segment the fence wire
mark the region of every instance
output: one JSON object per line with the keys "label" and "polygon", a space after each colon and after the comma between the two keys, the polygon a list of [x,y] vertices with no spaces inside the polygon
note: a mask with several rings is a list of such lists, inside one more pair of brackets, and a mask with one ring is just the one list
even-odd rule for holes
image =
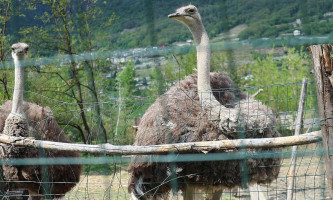
{"label": "fence wire", "polygon": [[[127,192],[130,175],[127,170],[129,165],[133,159],[129,156],[110,156],[82,154],[80,158],[42,158],[12,159],[5,161],[1,161],[6,165],[24,166],[27,165],[43,165],[47,166],[58,165],[80,164],[83,165],[83,170],[78,183],[63,199],[131,199],[131,195]],[[173,153],[169,155],[155,156],[139,161],[143,163],[166,163],[170,165],[173,163],[200,163],[205,170],[205,163],[209,162],[240,161],[258,159],[282,159],[278,164],[279,172],[276,178],[270,183],[260,184],[262,190],[268,199],[286,199],[290,166],[291,147],[287,147],[278,152],[262,151],[258,152],[238,151],[208,153],[182,154]],[[326,199],[327,193],[325,179],[325,170],[323,156],[325,152],[320,142],[317,143],[299,146],[297,153],[294,194],[295,199]],[[274,110],[273,114],[276,119],[275,127],[282,136],[290,136],[294,134],[297,107],[299,99],[301,83],[290,83],[286,84],[267,85],[258,87],[245,87],[242,92],[249,94],[253,94],[260,89],[264,90],[256,98]],[[119,127],[119,132],[114,138],[111,143],[116,145],[123,144],[129,133],[134,134],[135,130],[132,126],[134,118],[130,115],[145,105],[149,105],[154,102],[154,98],[148,98],[138,98],[133,101],[125,102],[123,106],[130,106],[131,110],[121,118],[121,127]],[[316,102],[316,96],[314,92],[313,83],[310,83],[305,106],[302,133],[312,132],[320,129],[320,119],[317,113]],[[220,186],[222,194],[221,199],[249,199],[251,195],[245,183],[243,189],[241,186],[230,188]],[[102,109],[104,115],[110,115],[113,113],[117,113],[119,104],[118,100],[104,102],[100,102],[103,108],[107,107],[109,109]],[[175,176],[165,182],[152,183],[160,186],[172,183],[177,185],[181,184],[182,177]],[[182,199],[184,194],[180,191],[176,192],[169,192],[167,199]],[[4,197],[9,198],[18,195],[21,199],[22,193],[14,193],[9,189]],[[41,179],[39,183],[54,185],[56,182],[47,182]],[[243,173],[240,172],[239,176],[248,176],[249,172]],[[79,110],[70,110],[66,112],[72,112],[79,113]],[[239,89],[228,89],[228,91],[239,91]],[[174,98],[178,94],[174,94],[167,98]],[[67,104],[61,103],[57,107],[65,106]],[[186,128],[186,119],[182,119],[184,124]],[[268,168],[273,166],[266,165],[261,167]],[[9,179],[1,182],[8,184]],[[208,192],[199,190],[198,193],[206,193]],[[203,119],[198,117],[198,123]],[[245,177],[241,180],[246,180],[249,178]],[[160,134],[158,133],[146,133],[149,134]],[[221,93],[226,91],[217,91]],[[90,106],[95,105],[92,102]],[[187,108],[191,108],[190,104]],[[97,133],[94,137],[98,137]]]}
{"label": "fence wire", "polygon": [[[190,74],[195,74],[194,65],[195,46],[190,42],[158,46],[156,42],[162,38],[158,31],[164,28],[159,24],[159,14],[167,12],[161,2],[146,0],[132,4],[143,6],[144,13],[133,21],[133,25],[142,21],[150,47],[143,47],[141,41],[133,41],[141,45],[136,49],[109,50],[113,44],[107,45],[101,43],[116,42],[113,38],[101,39],[99,33],[110,29],[91,26],[95,24],[105,24],[105,18],[96,17],[99,11],[89,16],[83,11],[94,5],[94,1],[66,1],[59,5],[59,11],[66,12],[51,18],[51,11],[47,9],[46,15],[39,15],[47,25],[57,21],[57,32],[50,27],[21,27],[20,10],[25,4],[19,5],[19,0],[7,5],[13,11],[9,22],[11,35],[4,32],[0,68],[2,74],[0,91],[4,99],[10,99],[10,91],[5,98],[5,90],[12,90],[13,76],[8,75],[14,67],[13,62],[8,60],[9,43],[24,35],[24,41],[34,42],[30,49],[36,54],[21,65],[26,68],[25,100],[49,107],[53,114],[47,113],[48,109],[24,107],[30,118],[31,132],[40,131],[41,135],[31,135],[40,140],[47,140],[48,134],[47,125],[55,119],[61,130],[53,141],[65,142],[60,138],[65,135],[74,143],[98,145],[107,142],[114,145],[155,145],[169,143],[242,139],[294,136],[301,85],[297,72],[310,74],[308,57],[304,56],[303,46],[321,43],[329,43],[333,38],[329,30],[317,35],[310,18],[316,18],[319,24],[326,24],[328,30],[332,14],[328,8],[323,14],[318,5],[318,16],[306,16],[311,4],[299,2],[301,20],[294,16],[287,18],[288,33],[299,28],[303,33],[297,36],[275,33],[276,38],[241,39],[229,32],[222,34],[214,33],[211,43],[212,57],[211,63],[212,71],[227,71],[234,82],[224,89],[213,88],[213,93],[209,93],[210,100],[215,98],[224,104],[219,109],[224,120],[237,119],[220,125],[214,109],[201,110],[202,99],[196,90],[183,91],[178,82]],[[186,200],[193,199],[231,200],[264,199],[273,199],[282,200],[287,199],[289,178],[294,176],[293,199],[325,199],[329,198],[325,167],[325,151],[320,140],[315,143],[298,146],[295,174],[291,173],[292,147],[248,149],[245,145],[238,148],[186,153],[171,152],[160,155],[123,156],[119,155],[108,156],[102,150],[100,154],[81,153],[77,156],[64,155],[68,152],[14,146],[1,144],[0,197],[4,199],[43,199],[52,199],[56,197],[63,199],[110,199],[125,200],[137,198],[146,199]],[[310,81],[307,92],[301,134],[309,133],[320,130],[323,121],[318,114],[317,101],[314,83]],[[226,0],[203,9],[202,18],[206,20],[205,13],[226,10],[218,20],[229,28],[234,25],[241,28],[245,25],[236,23],[228,14],[233,16],[234,10]],[[253,77],[254,69],[248,65],[266,66],[258,70],[266,79],[265,67],[277,76],[263,83]],[[135,81],[119,78],[120,73],[132,67],[135,72]],[[128,29],[112,35],[121,41],[124,33],[130,39],[132,30]],[[3,103],[0,110],[3,123],[10,110]],[[7,148],[13,148],[25,155],[35,156],[10,156]],[[35,40],[36,35],[55,40],[46,44]],[[65,37],[61,31],[67,24],[73,38]],[[70,48],[61,49],[65,38],[73,39]],[[284,79],[285,73],[295,65],[291,79]],[[211,26],[215,21],[210,19],[206,30],[212,34]],[[82,33],[90,30],[93,36],[89,40]],[[290,46],[300,50],[289,54]],[[269,22],[271,27],[277,28],[281,25]],[[249,98],[261,89],[264,90],[255,97]],[[32,114],[41,111],[42,118]],[[188,80],[188,88],[196,82]],[[108,1],[103,1],[100,5],[107,6]],[[26,14],[34,17],[30,9]],[[174,85],[176,89],[165,93]],[[271,85],[272,80],[282,80]],[[60,20],[59,16],[72,21]],[[142,128],[141,122],[149,127]],[[87,23],[81,22],[87,16]],[[162,69],[165,76],[159,76]],[[45,54],[49,57],[37,57]],[[299,56],[301,60],[292,60]],[[88,46],[95,42],[100,44]],[[158,105],[150,107],[157,101]],[[175,2],[180,5],[186,2]],[[155,9],[164,10],[159,13]],[[329,3],[321,2],[323,6]],[[147,111],[151,113],[145,117]]]}

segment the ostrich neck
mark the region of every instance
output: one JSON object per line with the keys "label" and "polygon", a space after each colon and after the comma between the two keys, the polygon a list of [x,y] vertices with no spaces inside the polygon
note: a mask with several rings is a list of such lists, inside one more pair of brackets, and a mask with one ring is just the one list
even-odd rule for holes
{"label": "ostrich neck", "polygon": [[23,103],[23,99],[24,83],[24,69],[21,65],[21,63],[22,61],[16,58],[14,59],[15,69],[15,75],[14,90],[13,94],[12,111],[10,111],[14,114],[24,115],[22,107]]}
{"label": "ostrich neck", "polygon": [[193,36],[197,46],[196,45],[197,53],[197,67],[198,77],[197,81],[199,97],[202,103],[203,102],[214,100],[216,100],[214,96],[212,95],[212,91],[210,85],[210,49],[209,38],[204,27],[202,23],[201,22],[190,26],[189,27],[189,28]]}

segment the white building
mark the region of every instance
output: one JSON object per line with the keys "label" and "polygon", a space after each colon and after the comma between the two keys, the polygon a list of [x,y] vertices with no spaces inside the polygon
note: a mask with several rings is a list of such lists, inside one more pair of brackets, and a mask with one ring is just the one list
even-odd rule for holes
{"label": "white building", "polygon": [[294,30],[293,35],[296,36],[300,36],[301,35],[301,31],[299,30]]}

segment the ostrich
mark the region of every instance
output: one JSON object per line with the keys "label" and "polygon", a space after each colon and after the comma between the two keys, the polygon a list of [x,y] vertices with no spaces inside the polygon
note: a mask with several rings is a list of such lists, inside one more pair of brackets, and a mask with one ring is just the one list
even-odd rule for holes
{"label": "ostrich", "polygon": [[[244,138],[258,138],[279,137],[280,135],[275,128],[275,117],[271,109],[241,92],[236,92],[231,89],[232,81],[226,73],[210,73],[210,54],[209,39],[201,20],[200,14],[195,6],[189,5],[179,8],[175,13],[168,16],[181,22],[187,26],[191,32],[197,45],[197,74],[190,75],[171,88],[151,105],[144,114],[138,127],[134,145],[149,145],[173,143],[203,141]],[[181,190],[186,200],[203,198],[200,193],[205,193],[204,199],[219,200],[223,189],[229,189],[237,187],[245,187],[249,185],[269,183],[277,178],[280,168],[281,158],[263,159],[255,159],[223,161],[167,163],[141,162],[142,156],[137,156],[132,158],[129,168],[130,177],[128,190],[134,199],[166,199],[171,190],[175,192]],[[252,154],[267,150],[279,153],[282,149],[274,148],[272,149],[247,149],[248,153]],[[246,182],[241,178],[242,166],[241,162],[246,164],[248,174]],[[221,152],[236,152],[240,150],[234,149],[232,150],[221,150]],[[148,161],[151,156],[144,156]]]}
{"label": "ostrich", "polygon": [[[57,141],[71,143],[57,123],[50,108],[41,106],[23,101],[24,73],[23,61],[27,58],[29,47],[26,43],[17,43],[12,45],[12,55],[15,66],[15,78],[13,100],[5,102],[1,107],[0,112],[0,131],[11,136],[34,137],[41,140]],[[6,184],[7,189],[26,189],[29,193],[29,199],[35,200],[40,199],[44,199],[44,193],[43,182],[50,182],[49,195],[53,198],[61,198],[76,185],[80,177],[81,169],[81,165],[49,165],[43,170],[41,166],[24,166],[2,165],[4,179],[8,181]],[[62,157],[66,158],[79,157],[78,153],[55,151],[44,151],[33,148],[20,148],[5,144],[1,144],[2,149],[1,156],[3,159],[18,158],[38,158],[42,156],[47,158]]]}

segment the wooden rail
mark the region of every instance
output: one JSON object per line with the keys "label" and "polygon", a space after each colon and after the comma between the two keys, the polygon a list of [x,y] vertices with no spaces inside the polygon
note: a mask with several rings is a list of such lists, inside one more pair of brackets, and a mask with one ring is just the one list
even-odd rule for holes
{"label": "wooden rail", "polygon": [[47,149],[50,150],[80,152],[96,154],[115,155],[142,155],[165,154],[172,152],[181,153],[201,152],[206,153],[210,151],[221,151],[229,149],[248,148],[256,149],[259,148],[275,148],[314,143],[322,139],[320,131],[303,134],[298,136],[293,136],[273,138],[251,139],[241,139],[229,140],[211,141],[197,142],[181,143],[157,145],[145,146],[140,146],[124,145],[120,146],[108,144],[90,145],[82,144],[66,143],[47,141],[36,140],[33,138],[16,137],[0,134],[0,143],[10,144],[16,146],[22,146]]}

